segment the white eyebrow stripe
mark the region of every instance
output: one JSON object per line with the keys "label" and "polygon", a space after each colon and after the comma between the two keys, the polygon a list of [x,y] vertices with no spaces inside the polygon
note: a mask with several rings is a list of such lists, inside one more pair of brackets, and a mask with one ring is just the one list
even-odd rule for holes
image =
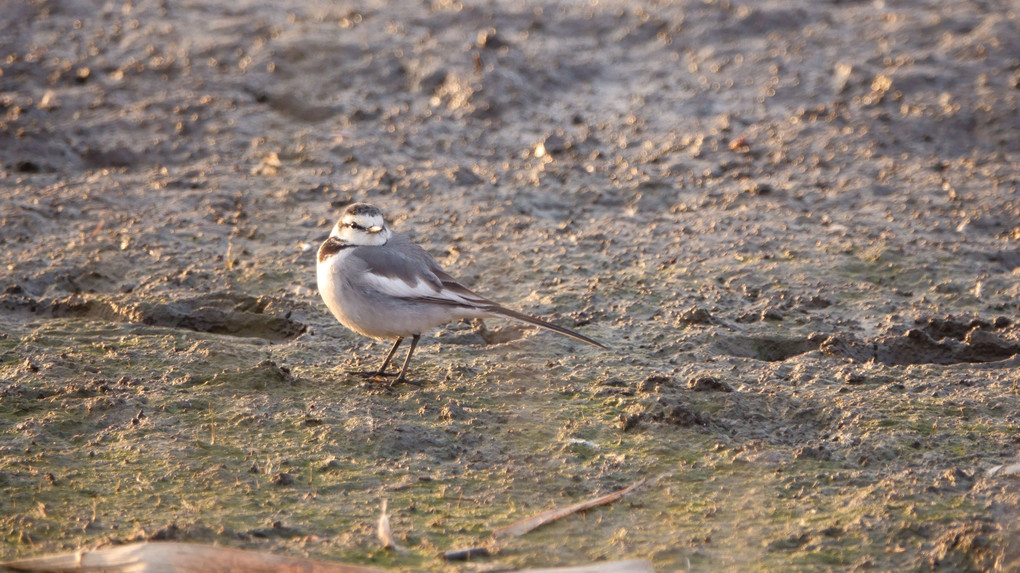
{"label": "white eyebrow stripe", "polygon": [[347,225],[355,225],[359,227],[367,228],[375,226],[385,226],[384,220],[381,216],[373,215],[351,216],[345,215],[342,219],[341,223]]}

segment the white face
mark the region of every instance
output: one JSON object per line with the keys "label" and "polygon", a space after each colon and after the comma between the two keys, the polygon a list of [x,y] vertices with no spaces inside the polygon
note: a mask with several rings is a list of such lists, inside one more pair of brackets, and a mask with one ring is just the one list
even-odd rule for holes
{"label": "white face", "polygon": [[385,244],[390,237],[390,233],[380,212],[376,212],[358,213],[345,212],[333,228],[330,236],[340,238],[345,244],[376,246]]}

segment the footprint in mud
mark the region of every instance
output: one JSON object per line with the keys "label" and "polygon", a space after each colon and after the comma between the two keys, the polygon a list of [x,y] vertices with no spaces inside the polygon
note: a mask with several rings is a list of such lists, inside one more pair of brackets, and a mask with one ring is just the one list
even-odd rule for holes
{"label": "footprint in mud", "polygon": [[824,337],[812,336],[805,338],[770,336],[748,336],[738,335],[723,338],[714,344],[716,350],[723,354],[771,362],[783,361],[798,355],[818,349]]}

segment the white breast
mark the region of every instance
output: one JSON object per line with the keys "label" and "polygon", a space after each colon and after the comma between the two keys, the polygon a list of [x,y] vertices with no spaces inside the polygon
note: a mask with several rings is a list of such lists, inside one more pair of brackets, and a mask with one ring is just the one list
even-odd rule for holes
{"label": "white breast", "polygon": [[317,265],[317,285],[321,297],[333,315],[346,327],[361,332],[356,323],[357,312],[350,313],[357,306],[352,299],[349,273],[344,272],[345,263],[350,255],[350,249],[335,254]]}

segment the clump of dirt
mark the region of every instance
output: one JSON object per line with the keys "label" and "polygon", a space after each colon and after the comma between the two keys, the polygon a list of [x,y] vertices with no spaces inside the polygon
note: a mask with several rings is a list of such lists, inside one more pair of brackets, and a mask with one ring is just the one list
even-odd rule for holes
{"label": "clump of dirt", "polygon": [[872,341],[861,341],[852,337],[836,336],[827,339],[822,343],[821,350],[832,355],[847,357],[859,362],[872,360],[888,364],[940,364],[981,363],[1003,361],[1020,354],[1020,332],[1007,317],[999,317],[990,322],[978,319],[962,320],[950,317],[945,319],[939,318],[917,319],[917,326],[896,334],[887,334]]}

